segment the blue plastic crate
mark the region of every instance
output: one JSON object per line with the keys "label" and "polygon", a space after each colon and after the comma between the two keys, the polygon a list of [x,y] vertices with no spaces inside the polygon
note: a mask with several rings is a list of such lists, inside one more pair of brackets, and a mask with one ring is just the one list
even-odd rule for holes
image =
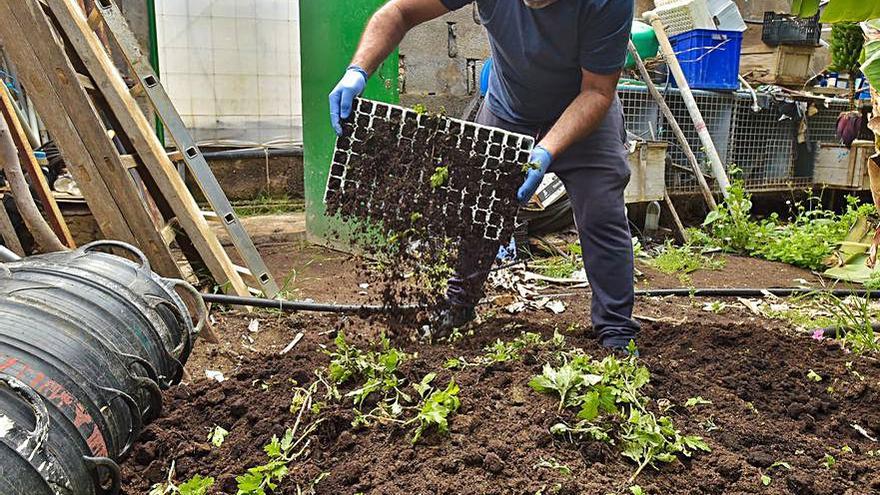
{"label": "blue plastic crate", "polygon": [[742,32],[698,29],[670,37],[672,46],[688,82],[692,89],[715,90],[737,90],[739,86],[738,78],[743,36]]}

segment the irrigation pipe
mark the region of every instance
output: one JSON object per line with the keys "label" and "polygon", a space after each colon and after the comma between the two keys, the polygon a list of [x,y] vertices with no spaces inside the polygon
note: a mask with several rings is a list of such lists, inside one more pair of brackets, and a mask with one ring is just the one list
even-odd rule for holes
{"label": "irrigation pipe", "polygon": [[816,294],[828,294],[838,297],[854,296],[863,297],[880,297],[880,290],[854,289],[793,288],[673,288],[671,289],[642,289],[634,291],[636,296],[649,297],[662,297],[671,296],[686,297],[690,296],[701,297],[763,297],[769,294],[778,297],[787,297]]}
{"label": "irrigation pipe", "polygon": [[[378,305],[353,305],[284,300],[278,300],[211,294],[202,294],[206,303],[211,303],[235,306],[247,306],[256,308],[275,309],[287,312],[317,312],[347,314],[379,314],[394,311],[412,312],[420,310],[431,309],[431,306],[419,305],[410,305],[392,308]],[[769,294],[779,297],[787,297],[820,293],[830,294],[837,297],[856,296],[880,297],[880,291],[863,289],[825,289],[791,288],[673,288],[671,289],[646,289],[636,290],[634,295],[644,297],[665,297],[669,296],[686,297],[692,296],[701,297],[763,297]]]}
{"label": "irrigation pipe", "polygon": [[203,294],[204,302],[218,304],[280,310],[286,312],[317,312],[347,314],[373,314],[386,313],[391,311],[410,312],[430,308],[422,305],[409,305],[391,308],[377,305],[353,305],[284,300],[253,298],[215,294]]}

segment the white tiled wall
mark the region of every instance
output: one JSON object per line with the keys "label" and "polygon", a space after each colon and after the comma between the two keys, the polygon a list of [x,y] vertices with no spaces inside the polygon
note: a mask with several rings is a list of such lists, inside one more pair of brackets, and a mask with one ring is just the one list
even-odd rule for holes
{"label": "white tiled wall", "polygon": [[233,140],[263,143],[280,140],[301,142],[302,136],[299,45],[299,0],[157,0],[157,16],[160,64],[162,79],[180,113],[199,141]]}

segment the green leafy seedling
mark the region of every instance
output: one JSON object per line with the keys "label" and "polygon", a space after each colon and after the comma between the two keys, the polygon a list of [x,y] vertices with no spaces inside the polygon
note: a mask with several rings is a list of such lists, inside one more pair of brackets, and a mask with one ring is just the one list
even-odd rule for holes
{"label": "green leafy seedling", "polygon": [[419,424],[414,433],[412,441],[413,444],[417,443],[425,431],[434,426],[442,433],[448,432],[448,417],[459,410],[461,403],[459,397],[460,387],[452,379],[444,390],[437,390],[430,394],[424,402],[417,416],[407,423],[418,422]]}
{"label": "green leafy seedling", "polygon": [[541,165],[539,163],[535,162],[529,162],[525,164],[524,164],[522,168],[522,173],[527,173],[532,170],[539,170],[541,169]]}
{"label": "green leafy seedling", "polygon": [[148,495],[206,495],[208,490],[214,485],[215,481],[214,477],[204,477],[200,475],[195,475],[189,480],[177,486],[173,480],[175,473],[175,463],[172,461],[168,474],[167,481],[153,485]]}
{"label": "green leafy seedling", "polygon": [[230,432],[220,426],[216,426],[212,428],[208,435],[208,440],[214,447],[219,448],[222,446],[225,440],[229,433]]}
{"label": "green leafy seedling", "polygon": [[179,490],[180,495],[206,495],[209,489],[213,487],[215,480],[213,477],[204,477],[197,475],[186,482],[180,485]]}
{"label": "green leafy seedling", "polygon": [[835,466],[836,462],[836,461],[835,457],[829,454],[824,455],[823,464],[827,469],[831,469]]}
{"label": "green leafy seedling", "polygon": [[537,469],[539,468],[550,469],[556,471],[561,474],[567,476],[571,476],[573,473],[570,467],[564,464],[557,461],[556,459],[552,458],[547,459],[541,458],[538,463],[533,466]]}
{"label": "green leafy seedling", "polygon": [[581,373],[570,363],[568,363],[555,370],[550,364],[545,364],[541,375],[537,375],[530,380],[529,386],[536,391],[543,393],[551,393],[555,392],[560,398],[557,411],[561,412],[568,403],[569,396],[579,388],[582,384],[595,385],[602,381],[602,377],[598,375]]}
{"label": "green leafy seedling", "polygon": [[787,470],[791,470],[792,469],[791,465],[787,462],[783,461],[777,461],[772,464],[767,470],[768,471],[761,475],[761,481],[764,486],[769,486],[772,482],[772,477],[768,473],[773,470],[777,468],[783,468]]}
{"label": "green leafy seedling", "polygon": [[822,377],[817,373],[814,370],[810,369],[807,375],[807,379],[814,382],[820,382],[822,381]]}
{"label": "green leafy seedling", "polygon": [[264,448],[264,452],[268,455],[268,462],[260,466],[249,468],[245,474],[236,477],[238,491],[236,495],[264,495],[277,489],[278,485],[289,473],[288,465],[297,455],[293,452],[294,444],[294,433],[292,429],[288,429],[280,440],[276,435]]}
{"label": "green leafy seedling", "polygon": [[685,404],[685,407],[692,408],[703,405],[711,405],[712,401],[704,399],[699,396],[695,397],[688,398]]}
{"label": "green leafy seedling", "polygon": [[449,176],[449,171],[448,166],[441,166],[436,167],[430,179],[431,188],[436,189],[443,186],[448,182]]}

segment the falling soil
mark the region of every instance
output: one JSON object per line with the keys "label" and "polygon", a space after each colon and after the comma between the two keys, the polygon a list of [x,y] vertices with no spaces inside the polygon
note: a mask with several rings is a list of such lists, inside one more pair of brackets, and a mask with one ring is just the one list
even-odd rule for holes
{"label": "falling soil", "polygon": [[[645,391],[655,402],[664,398],[674,406],[668,413],[684,433],[704,436],[713,452],[647,470],[636,480],[648,494],[880,494],[880,458],[871,453],[880,447],[857,430],[856,425],[869,435],[880,435],[880,365],[873,359],[845,354],[833,341],[819,341],[753,325],[648,324],[641,335],[642,360],[653,375]],[[522,318],[494,318],[475,328],[475,335],[451,344],[429,346],[402,340],[396,343],[415,355],[401,370],[411,382],[430,372],[437,372],[440,384],[452,377],[461,385],[461,410],[450,418],[450,434],[430,433],[413,446],[410,430],[388,425],[353,429],[350,403],[330,405],[321,412],[325,420],[313,438],[310,458],[294,463],[279,492],[292,493],[322,473],[330,473],[315,489],[318,494],[427,494],[495,494],[548,493],[581,494],[629,493],[627,480],[636,468],[611,446],[591,441],[572,444],[553,437],[547,429],[558,420],[555,399],[535,393],[526,384],[550,357],[547,350],[527,349],[519,360],[454,372],[442,368],[450,357],[475,358],[495,339],[509,340],[528,330],[552,337],[554,328]],[[328,361],[319,346],[332,346],[332,333],[311,333],[287,356],[263,355],[246,361],[224,382],[203,381],[167,392],[165,415],[148,428],[123,469],[125,494],[146,494],[153,483],[163,481],[173,460],[179,481],[197,474],[216,477],[215,493],[235,494],[234,476],[266,461],[261,447],[295,421],[289,409],[295,383],[308,384]],[[599,357],[602,353],[589,333],[566,334],[567,342]],[[207,444],[208,430],[218,424],[231,432],[220,449]],[[552,460],[570,467],[572,475],[536,466],[541,460]],[[697,395],[712,402],[699,408],[684,408],[686,400]],[[807,379],[810,369],[823,378],[818,382]],[[350,340],[362,347],[368,343],[355,335]],[[835,464],[826,468],[825,455],[834,456]],[[792,469],[771,466],[780,461],[788,463]],[[769,476],[769,486],[762,483],[762,474]]]}
{"label": "falling soil", "polygon": [[432,304],[443,296],[441,288],[450,274],[449,267],[457,267],[460,273],[470,274],[486,269],[469,256],[459,256],[461,239],[467,241],[467,251],[477,253],[496,252],[499,246],[512,237],[517,211],[515,195],[531,141],[442,116],[423,114],[366,100],[357,100],[352,117],[343,124],[344,136],[338,139],[328,185],[326,204],[328,214],[339,218],[347,224],[331,236],[359,239],[366,258],[382,263],[382,303],[394,309],[407,303]]}

